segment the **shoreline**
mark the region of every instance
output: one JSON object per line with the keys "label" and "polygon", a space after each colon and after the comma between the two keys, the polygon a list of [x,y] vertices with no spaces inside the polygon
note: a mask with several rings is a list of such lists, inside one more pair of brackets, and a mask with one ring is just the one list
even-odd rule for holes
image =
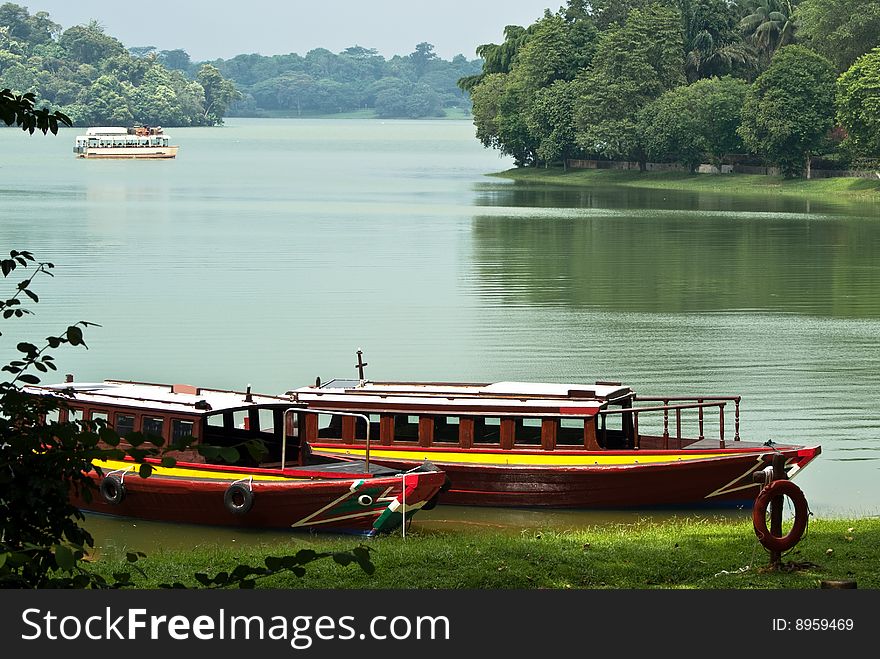
{"label": "shoreline", "polygon": [[[376,573],[368,575],[355,566],[342,567],[325,560],[308,565],[302,579],[286,572],[258,581],[257,588],[428,589],[818,589],[822,580],[855,580],[859,589],[880,589],[880,573],[868,567],[880,564],[880,517],[841,519],[812,519],[801,542],[783,556],[783,570],[768,570],[769,555],[756,539],[751,521],[725,522],[696,516],[658,523],[649,520],[592,527],[574,531],[523,531],[516,535],[499,534],[485,528],[463,533],[422,529],[415,521],[405,539],[396,534],[369,539],[316,536],[294,537],[280,544],[220,547],[209,541],[187,550],[161,549],[138,562],[148,576],[132,574],[135,588],[153,588],[175,581],[195,587],[194,573],[232,570],[238,563],[261,566],[267,556],[291,555],[307,546],[319,551],[348,551],[362,543],[370,548]],[[99,549],[91,568],[105,575],[131,570],[123,555],[101,555]]]}
{"label": "shoreline", "polygon": [[641,172],[629,170],[611,170],[571,169],[566,171],[557,168],[516,168],[489,174],[493,177],[510,179],[516,182],[550,185],[589,187],[616,187],[704,193],[741,196],[786,196],[819,199],[826,201],[880,202],[880,178],[875,180],[858,178],[786,179],[782,177],[753,174],[691,174],[680,172]]}

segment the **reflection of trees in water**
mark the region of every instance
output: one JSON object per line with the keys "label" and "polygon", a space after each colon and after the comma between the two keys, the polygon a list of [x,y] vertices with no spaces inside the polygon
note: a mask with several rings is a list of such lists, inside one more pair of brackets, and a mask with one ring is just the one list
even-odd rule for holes
{"label": "reflection of trees in water", "polygon": [[[558,216],[502,217],[476,216],[473,221],[475,284],[478,294],[501,302],[605,308],[618,311],[683,312],[734,310],[772,311],[836,317],[880,318],[880,224],[862,219],[822,218],[757,216],[677,214],[656,209],[635,212],[576,217],[567,212]],[[620,203],[634,203],[633,197]]]}
{"label": "reflection of trees in water", "polygon": [[[579,208],[616,209],[750,212],[773,213],[847,212],[847,206],[782,195],[765,195],[758,197],[721,195],[717,193],[639,188],[604,188],[558,187],[547,185],[528,186],[516,184],[482,184],[477,189],[476,205],[535,208]],[[875,207],[874,216],[879,211]]]}

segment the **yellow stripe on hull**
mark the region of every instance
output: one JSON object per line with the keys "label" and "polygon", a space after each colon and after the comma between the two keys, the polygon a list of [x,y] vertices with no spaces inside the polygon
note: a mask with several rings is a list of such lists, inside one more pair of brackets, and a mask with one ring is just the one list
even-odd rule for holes
{"label": "yellow stripe on hull", "polygon": [[[252,474],[245,472],[201,469],[194,467],[163,467],[153,464],[153,476],[213,480],[227,480],[232,479],[236,480],[251,479],[255,481],[290,481],[309,480],[286,477],[258,474]],[[120,461],[112,461],[94,460],[93,465],[102,469],[105,474],[114,471],[131,471],[137,473],[138,465],[130,462]]]}
{"label": "yellow stripe on hull", "polygon": [[[508,457],[503,455],[471,451],[461,452],[401,451],[370,448],[370,460],[421,461],[426,459],[438,465],[447,463],[474,464],[489,466],[521,466],[525,467],[546,466],[627,466],[650,463],[663,463],[693,461],[720,457],[724,455],[713,453],[694,453],[656,454],[635,452],[631,455],[562,455],[550,453],[545,454],[512,454]],[[313,447],[315,454],[326,454],[364,458],[366,451],[362,449]]]}

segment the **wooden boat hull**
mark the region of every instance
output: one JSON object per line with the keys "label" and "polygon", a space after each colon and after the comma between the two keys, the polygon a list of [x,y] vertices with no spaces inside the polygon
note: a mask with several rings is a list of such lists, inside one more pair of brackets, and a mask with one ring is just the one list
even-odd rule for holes
{"label": "wooden boat hull", "polygon": [[[399,468],[411,466],[426,458],[447,474],[452,485],[439,498],[440,504],[504,507],[531,507],[595,509],[671,507],[726,507],[753,503],[761,487],[753,481],[753,475],[771,464],[774,452],[785,454],[789,472],[792,476],[820,453],[820,447],[784,447],[706,451],[639,451],[590,453],[582,452],[542,454],[538,452],[506,452],[507,464],[500,463],[498,451],[479,454],[431,449],[397,449],[371,448],[371,460]],[[311,447],[315,454],[357,456],[358,448],[318,444]]]}
{"label": "wooden boat hull", "polygon": [[179,146],[170,146],[168,147],[138,147],[130,148],[122,147],[88,148],[82,153],[77,154],[78,158],[93,159],[172,159],[176,157],[178,152]]}
{"label": "wooden boat hull", "polygon": [[[240,471],[207,471],[203,468],[156,469],[155,474],[144,480],[125,463],[102,463],[104,476],[113,475],[121,478],[125,493],[119,503],[111,503],[97,488],[88,499],[82,492],[72,494],[73,503],[85,511],[150,520],[248,528],[282,529],[371,535],[392,530],[427,504],[438,494],[446,478],[441,471],[416,472],[402,475],[361,478],[342,478],[322,479],[257,476],[253,478]],[[223,500],[227,490],[235,481],[249,487],[253,495],[252,507],[245,513],[233,513]],[[98,487],[104,477],[92,473],[92,479]]]}

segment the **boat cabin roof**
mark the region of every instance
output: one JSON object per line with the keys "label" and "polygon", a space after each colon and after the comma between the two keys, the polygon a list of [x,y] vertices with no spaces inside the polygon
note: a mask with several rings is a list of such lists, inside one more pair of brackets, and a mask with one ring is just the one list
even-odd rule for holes
{"label": "boat cabin roof", "polygon": [[293,405],[291,398],[236,391],[203,388],[184,384],[160,384],[115,380],[91,383],[75,382],[42,386],[30,386],[25,388],[29,393],[62,397],[73,403],[98,406],[140,408],[153,411],[205,415],[228,410],[270,405]]}
{"label": "boat cabin roof", "polygon": [[323,404],[349,404],[354,408],[361,404],[373,403],[370,407],[382,406],[390,408],[400,406],[412,409],[418,408],[459,410],[477,407],[488,410],[495,408],[526,413],[533,409],[545,411],[556,406],[558,413],[594,414],[606,405],[632,396],[634,391],[618,382],[599,382],[590,385],[580,384],[521,382],[506,381],[491,383],[382,382],[347,380],[333,380],[320,385],[299,388],[286,392],[302,402],[318,408]]}

